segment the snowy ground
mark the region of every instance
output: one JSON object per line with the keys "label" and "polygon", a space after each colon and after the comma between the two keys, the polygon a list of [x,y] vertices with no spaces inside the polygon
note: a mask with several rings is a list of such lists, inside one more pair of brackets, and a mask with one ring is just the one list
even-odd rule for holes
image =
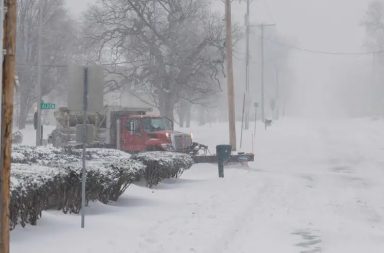
{"label": "snowy ground", "polygon": [[[87,208],[86,229],[80,229],[80,217],[76,215],[65,215],[58,211],[45,211],[37,226],[17,227],[11,234],[11,252],[18,253],[110,252],[170,253],[197,252],[207,253],[276,252],[350,252],[384,252],[384,120],[354,119],[327,121],[285,120],[275,123],[266,132],[259,124],[254,142],[255,162],[249,164],[249,168],[241,167],[225,168],[225,179],[218,179],[216,165],[204,164],[195,165],[179,179],[165,181],[153,190],[138,186],[131,186],[118,202],[107,205],[93,203]],[[209,143],[213,151],[216,144],[226,144],[228,127],[224,124],[214,124],[206,127],[193,127],[194,136],[200,143]],[[244,134],[243,150],[252,151],[252,135],[250,131]]]}

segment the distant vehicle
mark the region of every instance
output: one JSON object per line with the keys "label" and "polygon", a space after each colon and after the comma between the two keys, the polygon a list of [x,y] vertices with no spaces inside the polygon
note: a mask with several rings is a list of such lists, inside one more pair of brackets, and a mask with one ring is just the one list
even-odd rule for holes
{"label": "distant vehicle", "polygon": [[[164,117],[148,114],[153,110],[150,108],[139,108],[104,106],[103,91],[104,83],[103,70],[101,66],[89,66],[85,72],[83,67],[74,65],[69,68],[69,85],[67,107],[60,108],[54,113],[56,121],[56,129],[48,136],[48,143],[52,143],[56,147],[69,147],[78,146],[85,142],[88,147],[104,147],[113,148],[132,153],[147,151],[171,151],[187,153],[193,156],[195,162],[213,162],[217,161],[216,155],[207,155],[208,147],[204,145],[193,142],[190,134],[179,132],[174,130],[174,125],[172,121]],[[84,95],[84,90],[87,90],[87,106],[88,110],[86,118],[86,127],[84,127],[83,111]],[[230,160],[244,159],[245,155],[250,160],[254,159],[254,154],[240,154],[236,155],[230,155]],[[84,88],[84,73],[87,73],[87,82],[88,89]]]}
{"label": "distant vehicle", "polygon": [[[132,153],[147,151],[166,151],[189,152],[194,148],[191,135],[189,134],[174,131],[173,122],[167,118],[154,115],[146,114],[152,110],[148,108],[125,108],[109,107],[103,115],[98,113],[88,114],[86,141],[88,145],[109,147]],[[66,108],[61,108],[54,114],[58,125],[49,137],[49,142],[56,147],[60,147],[74,145],[78,145],[82,143],[82,137],[83,121],[81,112],[73,112]]]}
{"label": "distant vehicle", "polygon": [[[107,107],[104,114],[96,113],[91,113],[87,114],[87,131],[85,138],[87,146],[113,148],[132,153],[136,153],[146,151],[170,151],[187,153],[193,156],[195,163],[214,163],[218,161],[216,155],[207,155],[208,147],[204,145],[192,141],[191,134],[175,131],[173,122],[167,118],[148,114],[152,110],[149,108],[129,108]],[[57,128],[48,136],[48,143],[52,144],[56,147],[79,147],[83,142],[83,117],[82,112],[76,111],[71,111],[67,108],[60,108],[55,112],[55,116],[57,123]],[[228,162],[242,162],[254,160],[254,154],[249,154],[239,153],[230,155]]]}

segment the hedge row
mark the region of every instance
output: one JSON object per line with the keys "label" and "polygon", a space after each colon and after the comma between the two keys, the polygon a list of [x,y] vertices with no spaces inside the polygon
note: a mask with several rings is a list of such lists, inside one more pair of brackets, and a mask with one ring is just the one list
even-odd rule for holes
{"label": "hedge row", "polygon": [[132,156],[131,159],[137,160],[143,163],[145,166],[144,178],[146,182],[148,187],[151,187],[158,184],[162,179],[169,178],[176,178],[184,172],[184,170],[188,169],[193,165],[193,160],[190,155],[171,152],[153,151],[155,152],[148,152],[137,154]]}
{"label": "hedge row", "polygon": [[[18,224],[24,226],[30,224],[35,225],[43,210],[53,208],[61,210],[65,213],[79,213],[81,206],[81,164],[82,150],[65,150],[43,147],[36,147],[15,146],[13,150],[11,180],[11,201],[10,206],[11,218],[11,229]],[[87,154],[87,168],[86,201],[93,201],[97,200],[106,203],[110,201],[116,201],[131,183],[144,179],[149,187],[159,183],[163,178],[177,177],[186,169],[190,168],[193,160],[188,155],[162,152],[150,152],[132,156],[121,151],[106,149],[88,149]]]}

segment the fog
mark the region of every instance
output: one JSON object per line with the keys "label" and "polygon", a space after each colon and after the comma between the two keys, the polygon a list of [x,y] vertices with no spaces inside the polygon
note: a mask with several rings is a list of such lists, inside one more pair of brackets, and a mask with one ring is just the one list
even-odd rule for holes
{"label": "fog", "polygon": [[[284,94],[286,106],[286,113],[292,116],[333,117],[374,115],[381,111],[373,107],[381,105],[371,103],[374,84],[370,84],[379,82],[378,71],[379,67],[371,54],[363,55],[338,55],[338,53],[361,53],[373,51],[365,46],[367,39],[365,29],[362,25],[370,1],[364,0],[289,0],[251,0],[251,24],[272,23],[276,25],[266,31],[266,47],[274,42],[269,43],[270,33],[276,35],[284,40],[284,45],[280,45],[288,54],[285,59],[284,68],[280,77],[280,85],[286,89]],[[237,113],[241,113],[242,99],[245,84],[244,60],[245,56],[244,25],[245,1],[233,3],[233,21],[243,30],[242,39],[235,44],[235,77],[237,109]],[[251,32],[251,82],[252,100],[258,101],[260,96],[260,34],[257,27],[252,27]],[[94,4],[95,0],[80,1],[72,0],[66,0],[69,10],[79,18],[90,2]],[[274,89],[275,83],[274,71],[268,69],[267,65],[265,76],[266,88]],[[221,11],[224,7],[222,2],[217,0],[214,7]],[[268,47],[265,54],[268,62]],[[274,47],[280,47],[275,43]]]}
{"label": "fog", "polygon": [[[246,0],[8,0],[4,26],[5,49],[3,92],[4,103],[3,146],[4,161],[0,180],[3,209],[0,236],[0,253],[9,240],[6,230],[11,229],[12,252],[64,253],[69,252],[216,252],[223,253],[252,252],[384,252],[383,158],[384,144],[384,0],[250,0],[250,29],[246,29]],[[229,41],[223,3],[232,3],[233,64],[235,96],[227,83],[231,76]],[[13,123],[9,111],[14,96]],[[231,107],[234,97],[236,108]]]}
{"label": "fog", "polygon": [[[281,36],[288,38],[289,54],[287,63],[292,79],[288,81],[281,77],[281,84],[290,86],[290,92],[284,95],[289,96],[288,110],[290,115],[319,117],[330,116],[358,116],[370,112],[369,97],[372,78],[373,64],[372,55],[348,55],[326,54],[327,53],[349,53],[370,51],[364,45],[366,40],[364,28],[362,24],[369,2],[362,0],[351,1],[345,0],[334,1],[330,0],[319,1],[297,0],[290,1],[276,0],[265,1],[260,0],[252,2],[251,13],[251,24],[270,23],[276,24],[276,32]],[[245,9],[244,4],[236,7],[237,21],[242,24],[241,13]],[[242,73],[237,72],[238,79],[237,86],[242,84],[241,77]],[[310,52],[306,49],[320,52]]]}

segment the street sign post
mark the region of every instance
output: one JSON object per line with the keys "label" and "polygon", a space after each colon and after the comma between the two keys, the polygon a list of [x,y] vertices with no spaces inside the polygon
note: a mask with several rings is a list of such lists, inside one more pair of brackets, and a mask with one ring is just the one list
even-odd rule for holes
{"label": "street sign post", "polygon": [[86,139],[87,133],[87,120],[88,102],[89,98],[88,97],[89,73],[89,69],[88,67],[84,67],[83,73],[83,132],[82,130],[83,136],[83,140],[82,161],[82,185],[81,190],[82,188],[81,195],[81,228],[85,228],[85,205],[86,199],[85,201],[86,193],[85,195],[86,185],[86,149],[87,137]]}

